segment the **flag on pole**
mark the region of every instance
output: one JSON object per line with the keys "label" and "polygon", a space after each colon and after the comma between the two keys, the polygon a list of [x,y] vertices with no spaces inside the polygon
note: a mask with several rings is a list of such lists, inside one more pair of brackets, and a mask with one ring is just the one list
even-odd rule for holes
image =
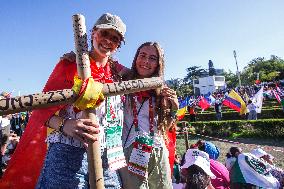
{"label": "flag on pole", "polygon": [[184,99],[180,99],[179,102],[179,109],[183,108],[187,106],[187,99],[186,98]]}
{"label": "flag on pole", "polygon": [[228,95],[223,102],[224,105],[241,113],[240,114],[240,115],[245,114],[247,111],[246,105],[242,98],[232,89],[230,93]]}
{"label": "flag on pole", "polygon": [[210,106],[209,102],[202,96],[201,95],[200,101],[199,99],[198,105],[202,110],[203,111],[209,108]]}
{"label": "flag on pole", "polygon": [[179,108],[176,113],[177,117],[178,120],[182,120],[184,117],[186,112],[187,104],[187,99],[183,99],[183,100],[181,99],[179,103]]}
{"label": "flag on pole", "polygon": [[205,95],[205,98],[208,102],[210,105],[214,104],[216,100],[211,94],[207,97]]}
{"label": "flag on pole", "polygon": [[182,120],[184,118],[186,111],[186,106],[182,108],[177,110],[176,115],[177,113],[177,118],[178,120]]}
{"label": "flag on pole", "polygon": [[264,89],[263,85],[260,90],[256,93],[252,99],[252,101],[255,105],[256,107],[256,111],[257,113],[261,113],[263,101],[263,87]]}
{"label": "flag on pole", "polygon": [[279,95],[283,96],[284,94],[283,90],[282,92],[281,89],[277,86],[276,88]]}
{"label": "flag on pole", "polygon": [[276,90],[272,90],[273,93],[276,99],[279,103],[281,103],[281,99],[277,91]]}

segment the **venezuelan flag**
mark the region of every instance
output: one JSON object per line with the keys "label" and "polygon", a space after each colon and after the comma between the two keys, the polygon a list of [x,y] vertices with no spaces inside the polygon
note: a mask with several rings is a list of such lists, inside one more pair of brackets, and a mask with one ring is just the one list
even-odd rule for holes
{"label": "venezuelan flag", "polygon": [[239,95],[233,90],[231,90],[231,91],[228,96],[227,96],[223,102],[224,105],[241,113],[240,114],[240,115],[245,114],[247,112],[246,105],[245,103]]}

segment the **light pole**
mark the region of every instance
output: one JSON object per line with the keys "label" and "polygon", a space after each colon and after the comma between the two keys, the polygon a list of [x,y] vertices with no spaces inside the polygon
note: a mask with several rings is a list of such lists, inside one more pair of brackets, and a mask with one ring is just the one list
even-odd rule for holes
{"label": "light pole", "polygon": [[237,58],[236,60],[237,54],[236,56],[236,51],[235,50],[233,51],[234,57],[236,62],[237,72],[239,83],[239,87],[241,87],[241,83],[240,74],[238,67]]}

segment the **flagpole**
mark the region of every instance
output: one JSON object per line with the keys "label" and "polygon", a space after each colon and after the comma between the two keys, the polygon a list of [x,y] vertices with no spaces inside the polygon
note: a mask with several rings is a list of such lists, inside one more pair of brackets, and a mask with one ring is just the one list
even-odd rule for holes
{"label": "flagpole", "polygon": [[237,73],[239,82],[239,87],[241,87],[241,83],[240,74],[238,67],[237,57],[236,59],[237,56],[236,53],[235,49],[233,52],[236,64],[237,69]]}

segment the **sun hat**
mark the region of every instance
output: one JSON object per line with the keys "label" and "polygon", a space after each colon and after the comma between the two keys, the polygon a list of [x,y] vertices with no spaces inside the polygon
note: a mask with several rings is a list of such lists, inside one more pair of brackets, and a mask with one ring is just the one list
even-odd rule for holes
{"label": "sun hat", "polygon": [[212,178],[216,178],[216,176],[211,172],[210,168],[210,164],[209,155],[205,152],[201,151],[197,149],[188,149],[185,155],[185,163],[180,167],[183,168],[187,168],[192,165],[196,165],[203,169],[204,172]]}
{"label": "sun hat", "polygon": [[126,26],[123,22],[119,16],[110,14],[111,13],[105,13],[98,19],[94,26],[95,28],[106,29],[113,29],[118,32],[122,36],[122,40],[125,41],[124,39],[126,30]]}
{"label": "sun hat", "polygon": [[260,148],[255,148],[257,149],[253,149],[251,152],[251,154],[252,154],[257,157],[259,158],[263,156],[268,155],[270,159],[271,159],[275,158],[270,154],[266,152],[262,149]]}

